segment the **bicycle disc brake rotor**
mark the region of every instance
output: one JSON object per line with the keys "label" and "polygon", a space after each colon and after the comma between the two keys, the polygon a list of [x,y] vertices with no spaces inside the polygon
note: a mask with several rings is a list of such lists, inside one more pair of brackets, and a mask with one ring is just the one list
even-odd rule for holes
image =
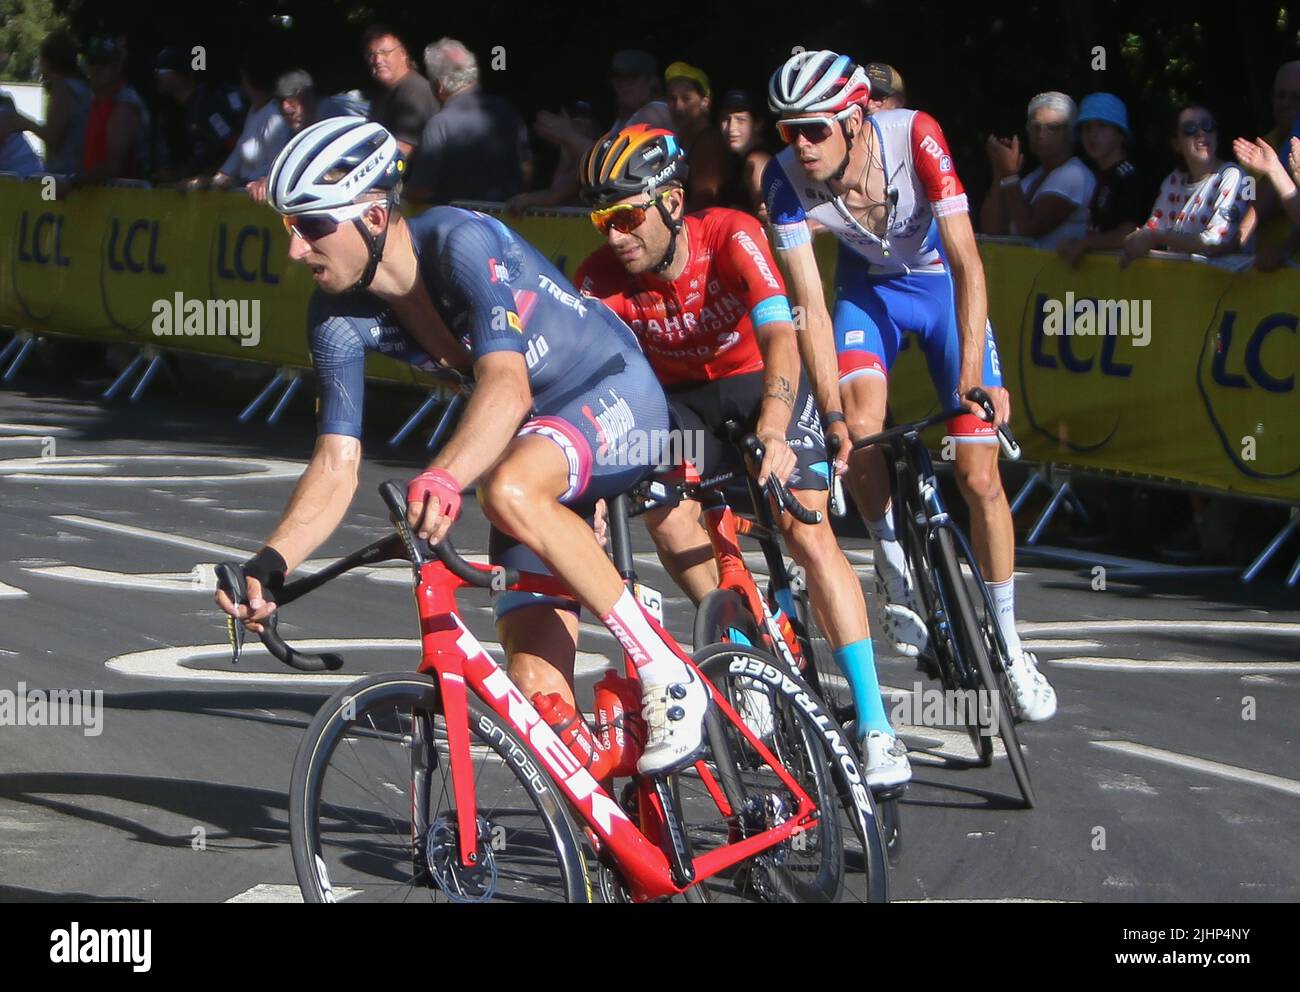
{"label": "bicycle disc brake rotor", "polygon": [[477,818],[478,835],[476,849],[477,863],[468,867],[460,864],[459,847],[459,832],[454,812],[440,817],[429,826],[426,837],[426,860],[434,882],[451,901],[461,903],[488,902],[494,897],[497,887],[498,873],[491,844],[492,827],[483,816]]}

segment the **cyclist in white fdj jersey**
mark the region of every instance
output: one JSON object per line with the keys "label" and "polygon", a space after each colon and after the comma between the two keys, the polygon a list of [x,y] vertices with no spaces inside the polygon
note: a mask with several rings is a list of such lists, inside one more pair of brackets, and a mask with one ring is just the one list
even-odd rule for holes
{"label": "cyclist in white fdj jersey", "polygon": [[[1019,640],[1014,621],[1014,530],[999,472],[995,427],[1010,420],[1010,398],[1002,383],[996,346],[988,319],[984,274],[964,192],[941,129],[929,114],[901,109],[865,114],[871,86],[863,68],[833,51],[794,54],[771,78],[768,97],[787,147],[765,170],[764,187],[778,258],[787,272],[792,304],[801,308],[806,325],[799,337],[804,362],[831,433],[839,434],[842,446],[881,431],[886,414],[888,375],[905,334],[916,334],[941,402],[970,410],[947,425],[956,443],[956,479],[970,510],[973,549],[996,603],[999,624],[1011,655],[1009,673],[1021,713],[1029,720],[1045,720],[1056,712],[1055,693]],[[877,592],[884,597],[885,632],[903,654],[916,657],[926,648],[927,633],[891,515],[888,466],[878,448],[854,453],[846,477],[876,546]],[[834,318],[828,313],[808,221],[816,221],[839,239]],[[985,423],[966,394],[982,386],[994,402],[997,424]]]}
{"label": "cyclist in white fdj jersey", "polygon": [[[655,470],[631,443],[637,431],[663,435],[669,426],[666,399],[631,331],[605,308],[582,298],[546,258],[494,218],[453,207],[436,207],[408,221],[394,210],[404,166],[395,139],[383,126],[355,118],[332,118],[307,127],[286,145],[268,175],[268,204],[280,213],[290,233],[290,257],[311,269],[317,288],[308,315],[310,345],[321,392],[317,447],[277,527],[259,553],[244,565],[250,605],[236,605],[219,592],[218,605],[257,632],[272,608],[275,587],[334,531],[347,512],[358,482],[365,359],[371,351],[403,360],[473,391],[459,425],[427,469],[408,485],[409,521],[420,536],[437,542],[449,531],[461,508],[463,490],[478,483],[482,510],[494,527],[488,546],[493,561],[537,572],[550,568],[619,640],[640,675],[649,740],[637,767],[645,775],[661,774],[688,763],[700,748],[709,695],[671,638],[642,611],[584,519],[598,500],[622,493]],[[571,700],[576,624],[565,606],[525,604],[499,618],[512,676],[525,694],[557,692]]]}

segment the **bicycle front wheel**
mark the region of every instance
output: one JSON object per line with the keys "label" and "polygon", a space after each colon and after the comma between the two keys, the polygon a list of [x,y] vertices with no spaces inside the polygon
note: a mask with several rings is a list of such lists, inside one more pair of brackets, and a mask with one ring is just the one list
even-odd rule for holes
{"label": "bicycle front wheel", "polygon": [[977,689],[985,694],[985,699],[977,701],[978,711],[991,717],[992,726],[984,725],[979,728],[982,744],[991,760],[992,744],[990,733],[995,728],[1002,741],[1026,809],[1035,806],[1035,796],[1027,764],[1019,740],[1011,704],[1010,688],[1000,653],[992,649],[998,638],[996,631],[989,629],[998,622],[982,589],[978,611],[962,572],[962,562],[970,569],[976,583],[983,585],[978,567],[958,545],[948,528],[940,528],[935,536],[937,544],[936,572],[955,639],[967,665],[978,678]]}
{"label": "bicycle front wheel", "polygon": [[474,796],[477,808],[476,864],[468,869],[460,864],[457,805],[436,682],[426,675],[384,672],[347,686],[328,701],[309,726],[296,756],[290,793],[290,840],[298,883],[306,902],[382,902],[591,901],[586,863],[575,830],[554,785],[510,727],[471,696],[468,701]]}
{"label": "bicycle front wheel", "polygon": [[[754,859],[752,868],[736,873],[736,888],[770,901],[888,902],[887,859],[873,800],[854,748],[809,685],[766,652],[739,645],[722,644],[695,653],[697,664],[743,721],[818,805],[817,821],[786,842]],[[696,853],[719,841],[762,830],[793,810],[793,801],[772,770],[731,721],[719,712],[711,722],[710,734],[722,788],[738,814],[725,824],[696,821],[689,806],[683,811]],[[734,768],[740,781],[732,783],[722,772]]]}

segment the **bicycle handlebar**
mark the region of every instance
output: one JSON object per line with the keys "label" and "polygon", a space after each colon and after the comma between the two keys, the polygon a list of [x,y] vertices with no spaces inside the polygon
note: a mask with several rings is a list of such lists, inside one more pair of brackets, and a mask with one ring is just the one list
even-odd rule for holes
{"label": "bicycle handlebar", "polygon": [[436,544],[418,539],[407,522],[407,502],[405,488],[396,480],[389,480],[379,485],[380,494],[393,516],[393,522],[407,550],[409,558],[417,569],[435,559],[440,560],[451,573],[469,586],[487,589],[518,584],[520,575],[516,569],[497,566],[482,568],[467,561],[457,552],[448,535]]}
{"label": "bicycle handlebar", "polygon": [[[786,485],[770,473],[766,485],[767,491],[778,507],[789,512],[800,522],[806,525],[817,525],[823,520],[820,511],[811,510],[804,506],[795,498]],[[747,434],[739,442],[741,449],[751,460],[756,467],[761,464],[766,450],[755,434]]]}
{"label": "bicycle handlebar", "polygon": [[[934,426],[968,414],[968,408],[959,407],[936,414],[922,420],[894,427],[854,442],[852,447],[855,451],[883,444],[888,444],[902,437],[920,433]],[[997,427],[997,435],[1000,446],[1009,460],[1016,461],[1022,456],[1022,450],[1007,424]],[[967,398],[983,407],[985,415],[982,419],[986,422],[993,422],[995,415],[992,400],[982,388],[971,389]]]}
{"label": "bicycle handlebar", "polygon": [[[278,615],[273,612],[262,623],[263,629],[259,636],[270,654],[289,667],[306,672],[336,671],[343,666],[343,657],[332,653],[316,655],[300,652],[287,643],[278,633]],[[241,564],[223,561],[215,566],[218,588],[225,592],[236,605],[248,605],[247,589]],[[233,651],[233,663],[239,662],[245,637],[243,622],[227,616],[228,631],[231,638]],[[266,598],[273,599],[267,590]]]}
{"label": "bicycle handlebar", "polygon": [[[380,486],[380,494],[392,513],[398,533],[384,538],[318,571],[285,585],[277,595],[265,590],[264,597],[280,606],[285,606],[348,571],[361,566],[392,560],[409,560],[416,569],[435,559],[440,560],[457,577],[468,585],[481,588],[492,588],[497,574],[501,572],[506,586],[517,584],[520,577],[515,569],[480,568],[465,560],[446,537],[437,546],[417,539],[406,521],[406,495],[401,483],[390,480]],[[278,613],[272,612],[262,623],[263,631],[258,635],[270,654],[287,666],[303,672],[337,671],[344,664],[342,657],[333,653],[311,654],[299,651],[285,641],[278,631]],[[223,562],[215,566],[218,587],[237,605],[248,605],[247,587],[241,563]],[[239,662],[246,635],[243,622],[227,616],[234,664]]]}

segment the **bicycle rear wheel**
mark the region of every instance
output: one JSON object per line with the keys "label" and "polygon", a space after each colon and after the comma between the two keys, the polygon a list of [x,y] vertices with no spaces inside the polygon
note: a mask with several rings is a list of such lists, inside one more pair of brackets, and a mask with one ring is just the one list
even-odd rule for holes
{"label": "bicycle rear wheel", "polygon": [[[986,748],[991,760],[992,740],[989,731],[995,729],[1002,740],[1025,807],[1032,808],[1036,801],[1028,767],[1020,744],[1013,714],[1012,698],[1001,653],[992,647],[1001,643],[990,598],[982,589],[978,612],[960,565],[965,562],[978,585],[983,585],[978,568],[963,546],[960,551],[952,533],[945,527],[936,532],[936,576],[956,642],[969,670],[978,678],[971,687],[986,693],[988,715],[992,717],[993,727],[980,726],[981,747]],[[977,705],[982,714],[987,709],[983,699]]]}
{"label": "bicycle rear wheel", "polygon": [[[745,896],[774,901],[888,902],[887,859],[874,804],[854,748],[808,685],[769,654],[746,646],[721,644],[696,653],[696,663],[751,730],[759,737],[817,804],[820,812],[817,821],[778,847],[755,858],[749,870],[736,873],[732,882]],[[788,791],[735,726],[719,712],[710,727],[713,754],[722,755],[738,773],[738,782],[720,776],[722,789],[743,814],[728,822],[713,810],[712,820],[693,820],[689,805],[684,814],[696,853],[765,829],[794,809]]]}
{"label": "bicycle rear wheel", "polygon": [[590,901],[591,893],[583,851],[556,788],[513,731],[472,696],[468,700],[478,839],[479,864],[467,871],[458,862],[458,824],[445,731],[435,680],[415,673],[385,673],[363,679],[341,690],[317,713],[302,741],[295,762],[290,793],[290,844],[299,885],[306,902],[383,902]]}

